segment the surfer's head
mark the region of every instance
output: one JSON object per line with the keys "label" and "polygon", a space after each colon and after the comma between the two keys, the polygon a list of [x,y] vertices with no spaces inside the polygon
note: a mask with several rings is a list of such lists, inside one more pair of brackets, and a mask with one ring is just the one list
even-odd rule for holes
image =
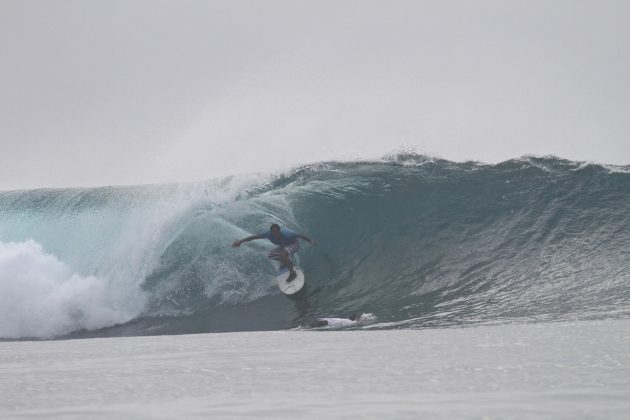
{"label": "surfer's head", "polygon": [[279,225],[274,223],[270,227],[270,232],[272,236],[277,238],[278,237],[280,236],[280,227]]}

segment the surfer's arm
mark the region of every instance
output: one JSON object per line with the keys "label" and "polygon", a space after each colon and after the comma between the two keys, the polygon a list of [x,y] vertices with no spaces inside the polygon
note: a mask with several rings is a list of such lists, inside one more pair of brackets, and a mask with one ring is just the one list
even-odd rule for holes
{"label": "surfer's arm", "polygon": [[253,240],[262,239],[262,236],[260,235],[252,235],[240,240],[235,241],[232,245],[232,247],[239,247],[242,243],[251,241]]}
{"label": "surfer's arm", "polygon": [[300,234],[298,234],[297,237],[298,237],[305,240],[310,243],[310,244],[315,245],[315,241],[311,239],[304,235]]}

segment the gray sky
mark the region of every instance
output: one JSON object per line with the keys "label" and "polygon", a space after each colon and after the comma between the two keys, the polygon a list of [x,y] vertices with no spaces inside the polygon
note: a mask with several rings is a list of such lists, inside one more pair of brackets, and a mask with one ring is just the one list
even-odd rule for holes
{"label": "gray sky", "polygon": [[275,1],[267,1],[0,0],[0,189],[148,183],[199,180],[237,173],[277,170],[316,160],[377,157],[402,147],[455,160],[473,159],[494,162],[527,154],[554,154],[567,158],[629,165],[630,159],[630,1]]}

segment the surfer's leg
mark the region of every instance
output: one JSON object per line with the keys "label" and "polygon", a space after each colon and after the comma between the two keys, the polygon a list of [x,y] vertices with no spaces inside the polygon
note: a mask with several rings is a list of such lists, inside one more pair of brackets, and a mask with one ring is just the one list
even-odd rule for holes
{"label": "surfer's leg", "polygon": [[271,250],[268,254],[268,258],[278,261],[281,265],[281,267],[287,267],[290,273],[287,281],[291,281],[296,278],[297,274],[295,271],[294,265],[291,259],[292,255],[299,250],[299,244],[295,243],[291,244],[284,247],[279,246]]}
{"label": "surfer's leg", "polygon": [[283,258],[287,260],[285,264],[290,272],[290,274],[287,280],[289,282],[296,278],[297,275],[294,268],[294,265],[291,259],[292,255],[296,253],[299,249],[299,242],[295,242],[289,245],[288,245],[283,248],[283,254],[282,252]]}
{"label": "surfer's leg", "polygon": [[285,249],[283,249],[280,255],[281,257],[281,263],[289,269],[290,273],[290,274],[287,280],[289,282],[293,280],[297,275],[294,268],[294,265],[289,255],[289,252]]}
{"label": "surfer's leg", "polygon": [[281,264],[281,267],[286,266],[284,254],[288,253],[284,250],[284,248],[280,246],[279,246],[269,251],[268,256],[269,260],[270,259],[277,261]]}
{"label": "surfer's leg", "polygon": [[277,247],[268,252],[268,258],[272,259],[279,262],[281,267],[287,267],[289,270],[289,277],[286,281],[292,281],[296,276],[294,265],[291,259],[292,252],[291,254],[292,249],[288,247],[285,248],[281,247]]}

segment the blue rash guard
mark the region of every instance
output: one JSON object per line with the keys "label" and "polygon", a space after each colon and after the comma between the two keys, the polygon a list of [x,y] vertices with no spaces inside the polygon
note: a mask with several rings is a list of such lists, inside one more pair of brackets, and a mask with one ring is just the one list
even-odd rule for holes
{"label": "blue rash guard", "polygon": [[279,241],[273,238],[270,231],[267,231],[259,234],[260,237],[267,239],[271,242],[276,245],[283,246],[283,247],[297,242],[298,238],[298,234],[293,231],[289,229],[284,229],[280,228],[280,239]]}

